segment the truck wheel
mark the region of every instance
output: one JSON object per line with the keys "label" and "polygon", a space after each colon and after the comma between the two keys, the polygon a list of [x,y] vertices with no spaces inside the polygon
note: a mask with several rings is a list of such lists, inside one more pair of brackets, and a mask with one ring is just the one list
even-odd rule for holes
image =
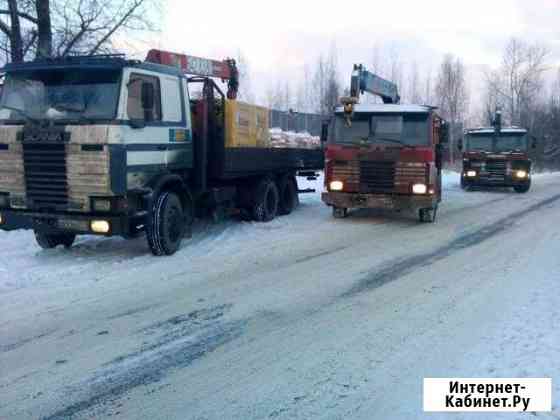
{"label": "truck wheel", "polygon": [[419,212],[419,218],[420,222],[425,223],[434,223],[436,219],[437,213],[438,208],[437,207],[420,209]]}
{"label": "truck wheel", "polygon": [[164,255],[172,255],[178,250],[184,235],[186,224],[185,215],[179,197],[173,192],[163,191],[157,198],[154,203],[151,213],[150,220],[147,227],[147,240],[152,253],[157,256]]}
{"label": "truck wheel", "polygon": [[70,248],[75,240],[76,235],[74,234],[62,232],[58,233],[49,233],[34,231],[36,241],[41,248],[46,249],[50,249],[54,248],[59,245],[62,245],[66,248]]}
{"label": "truck wheel", "polygon": [[268,222],[275,218],[278,212],[279,196],[278,189],[275,182],[274,182],[268,178],[262,178],[257,184],[255,188],[254,202],[252,210],[253,219],[258,222]]}
{"label": "truck wheel", "polygon": [[335,218],[339,218],[337,219],[346,218],[348,214],[348,208],[334,207],[332,209],[334,219]]}
{"label": "truck wheel", "polygon": [[519,185],[516,185],[512,188],[514,188],[515,192],[520,193],[525,193],[529,191],[531,184],[529,181],[528,183]]}
{"label": "truck wheel", "polygon": [[288,175],[281,178],[278,184],[279,195],[278,214],[283,215],[288,215],[297,207],[298,203],[298,190],[297,183],[294,177]]}

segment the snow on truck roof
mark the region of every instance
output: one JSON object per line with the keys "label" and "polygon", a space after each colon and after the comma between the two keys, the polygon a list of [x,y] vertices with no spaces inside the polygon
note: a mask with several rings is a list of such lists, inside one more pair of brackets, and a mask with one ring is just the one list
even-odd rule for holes
{"label": "snow on truck roof", "polygon": [[[354,112],[375,113],[428,113],[436,108],[431,106],[425,105],[412,105],[390,104],[356,104],[354,107]],[[336,107],[336,112],[343,112],[343,106]]]}
{"label": "snow on truck roof", "polygon": [[[481,128],[469,129],[467,131],[468,134],[491,134],[495,132],[495,129],[492,127],[485,127]],[[506,133],[527,133],[527,130],[519,127],[509,127],[507,128],[502,128],[499,132]]]}

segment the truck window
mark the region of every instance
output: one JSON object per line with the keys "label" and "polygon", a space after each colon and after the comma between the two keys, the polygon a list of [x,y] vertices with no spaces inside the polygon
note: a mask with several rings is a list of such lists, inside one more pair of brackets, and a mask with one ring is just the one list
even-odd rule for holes
{"label": "truck window", "polygon": [[407,145],[416,146],[424,146],[429,144],[429,133],[428,114],[383,115],[357,114],[354,117],[350,126],[345,121],[343,116],[336,116],[334,123],[334,132],[330,141],[336,143],[356,143],[360,144],[365,142],[373,144],[382,144],[394,142],[399,142]]}
{"label": "truck window", "polygon": [[28,118],[37,119],[76,121],[88,122],[92,120],[100,120],[113,119],[116,115],[119,93],[119,84],[120,72],[115,70],[69,69],[47,69],[32,71],[20,71],[8,74],[4,87],[4,91],[0,105],[0,120],[23,121]]}
{"label": "truck window", "polygon": [[161,82],[165,94],[163,100],[163,120],[167,122],[179,122],[182,120],[181,91],[180,81],[178,77],[162,77]]}
{"label": "truck window", "polygon": [[[158,77],[141,74],[133,73],[132,72],[128,86],[127,112],[129,119],[144,119],[149,122],[152,121],[162,121],[161,93],[160,82]],[[152,109],[143,109],[141,99],[142,84],[146,82],[151,83],[154,87],[155,96],[154,101],[154,105]]]}

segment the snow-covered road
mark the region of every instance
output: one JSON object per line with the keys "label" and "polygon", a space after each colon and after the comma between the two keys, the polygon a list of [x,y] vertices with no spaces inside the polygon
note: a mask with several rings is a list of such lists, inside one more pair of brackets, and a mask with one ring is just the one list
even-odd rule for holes
{"label": "snow-covered road", "polygon": [[536,175],[531,192],[521,195],[506,190],[462,192],[456,174],[445,174],[446,194],[435,225],[418,224],[415,218],[369,211],[354,212],[348,219],[334,220],[316,192],[302,197],[302,204],[294,214],[264,224],[230,221],[215,225],[200,221],[194,236],[176,255],[166,258],[151,257],[143,239],[131,240],[82,237],[72,249],[39,250],[30,232],[0,232],[0,419],[186,419],[468,419],[535,418],[535,414],[435,414],[422,412],[422,378],[427,377],[553,377],[553,413],[537,413],[537,418],[560,420],[560,174]]}

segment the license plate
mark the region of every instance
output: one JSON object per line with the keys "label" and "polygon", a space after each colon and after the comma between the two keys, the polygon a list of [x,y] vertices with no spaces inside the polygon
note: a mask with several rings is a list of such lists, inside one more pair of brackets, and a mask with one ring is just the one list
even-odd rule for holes
{"label": "license plate", "polygon": [[87,221],[71,219],[59,219],[57,225],[59,229],[72,230],[83,231],[87,231],[88,229],[88,225]]}
{"label": "license plate", "polygon": [[358,206],[363,206],[373,208],[379,208],[392,209],[394,206],[393,200],[389,198],[385,197],[378,197],[358,196],[354,198],[354,203]]}
{"label": "license plate", "polygon": [[47,218],[42,218],[36,217],[38,218],[33,218],[33,222],[34,226],[39,228],[42,227],[49,227],[51,228],[56,227],[57,223],[55,219]]}

